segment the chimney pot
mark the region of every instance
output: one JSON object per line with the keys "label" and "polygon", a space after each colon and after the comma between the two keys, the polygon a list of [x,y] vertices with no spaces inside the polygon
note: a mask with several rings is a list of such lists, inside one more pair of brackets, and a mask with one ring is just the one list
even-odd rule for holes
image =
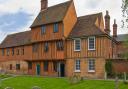
{"label": "chimney pot", "polygon": [[113,37],[116,38],[117,36],[117,28],[116,19],[114,19],[113,30]]}
{"label": "chimney pot", "polygon": [[110,16],[108,11],[106,11],[106,14],[104,18],[105,18],[105,32],[110,35]]}
{"label": "chimney pot", "polygon": [[46,8],[47,10],[48,4],[48,0],[41,0],[41,11],[45,10]]}

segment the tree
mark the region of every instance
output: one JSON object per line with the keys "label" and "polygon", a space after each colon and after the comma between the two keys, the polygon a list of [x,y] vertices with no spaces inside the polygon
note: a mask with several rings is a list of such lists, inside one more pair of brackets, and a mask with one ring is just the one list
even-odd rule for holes
{"label": "tree", "polygon": [[[122,0],[122,10],[123,16],[122,14],[123,18],[122,23],[123,23],[123,27],[125,27],[125,25],[128,29],[128,0]],[[128,37],[127,35],[126,40],[124,43],[126,49],[128,49]],[[123,55],[127,60],[128,58],[128,51],[126,51]]]}
{"label": "tree", "polygon": [[124,42],[124,46],[126,50],[127,51],[124,51],[123,57],[127,59],[128,59],[128,37],[127,35],[125,39],[127,40]]}
{"label": "tree", "polygon": [[[127,24],[128,23],[128,0],[122,0],[122,13],[124,14],[122,15],[124,19],[122,20],[122,23],[123,23],[123,27],[126,25],[128,27],[128,24]],[[126,24],[125,24],[126,23]],[[126,24],[127,24],[127,25]]]}

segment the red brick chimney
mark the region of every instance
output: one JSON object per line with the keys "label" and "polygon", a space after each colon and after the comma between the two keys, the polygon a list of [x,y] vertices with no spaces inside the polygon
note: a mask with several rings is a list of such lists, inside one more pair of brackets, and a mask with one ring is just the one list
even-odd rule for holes
{"label": "red brick chimney", "polygon": [[45,10],[46,8],[47,10],[48,4],[48,0],[41,0],[41,11]]}
{"label": "red brick chimney", "polygon": [[105,20],[105,32],[110,35],[110,18],[109,13],[110,12],[106,11]]}
{"label": "red brick chimney", "polygon": [[117,28],[116,19],[114,19],[113,30],[113,37],[116,38],[117,36]]}

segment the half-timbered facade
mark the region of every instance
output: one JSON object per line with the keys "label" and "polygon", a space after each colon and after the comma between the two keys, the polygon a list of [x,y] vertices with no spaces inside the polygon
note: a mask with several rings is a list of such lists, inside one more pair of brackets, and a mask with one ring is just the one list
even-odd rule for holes
{"label": "half-timbered facade", "polygon": [[104,69],[106,59],[115,58],[115,59],[119,57],[118,50],[119,44],[117,39],[121,38],[117,36],[117,29],[116,20],[114,23],[113,27],[114,32],[114,36],[110,36],[110,17],[108,11],[106,11],[105,20],[105,25],[104,22],[104,16],[100,13],[82,16],[81,17],[77,17],[75,8],[73,0],[68,1],[54,6],[48,7],[48,1],[46,0],[41,0],[41,10],[37,17],[34,21],[31,26],[31,30],[29,31],[13,34],[8,35],[1,44],[0,47],[0,71],[3,72],[21,74],[40,75],[44,76],[69,77],[74,75],[77,74],[83,77],[94,78],[104,78],[105,72],[105,67]]}

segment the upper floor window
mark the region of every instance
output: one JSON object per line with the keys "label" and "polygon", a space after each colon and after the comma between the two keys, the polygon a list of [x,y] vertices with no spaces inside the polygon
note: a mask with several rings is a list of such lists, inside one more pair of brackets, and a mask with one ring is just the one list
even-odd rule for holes
{"label": "upper floor window", "polygon": [[17,50],[17,55],[21,54],[20,53],[20,50],[18,48]]}
{"label": "upper floor window", "polygon": [[2,56],[6,55],[5,54],[5,50],[3,48],[2,50]]}
{"label": "upper floor window", "polygon": [[88,62],[88,72],[95,72],[95,60],[93,59],[89,59]]}
{"label": "upper floor window", "polygon": [[9,49],[7,49],[7,56],[9,56]]}
{"label": "upper floor window", "polygon": [[41,34],[45,34],[46,32],[46,26],[43,25],[41,28]]}
{"label": "upper floor window", "polygon": [[81,39],[75,39],[74,42],[74,51],[80,51],[81,49]]}
{"label": "upper floor window", "polygon": [[44,50],[46,53],[49,49],[48,43],[47,41],[44,45]]}
{"label": "upper floor window", "polygon": [[22,55],[24,55],[24,46],[22,49]]}
{"label": "upper floor window", "polygon": [[54,26],[54,30],[53,28],[54,32],[54,33],[58,32],[58,23],[55,23]]}
{"label": "upper floor window", "polygon": [[14,48],[12,48],[12,57],[14,54]]}
{"label": "upper floor window", "polygon": [[64,48],[63,41],[57,41],[56,44],[57,50],[62,51]]}
{"label": "upper floor window", "polygon": [[95,50],[95,37],[89,37],[88,40],[88,50]]}
{"label": "upper floor window", "polygon": [[33,44],[33,50],[32,48],[33,52],[37,52],[38,50],[38,44]]}
{"label": "upper floor window", "polygon": [[80,60],[76,60],[75,63],[75,72],[80,72]]}

